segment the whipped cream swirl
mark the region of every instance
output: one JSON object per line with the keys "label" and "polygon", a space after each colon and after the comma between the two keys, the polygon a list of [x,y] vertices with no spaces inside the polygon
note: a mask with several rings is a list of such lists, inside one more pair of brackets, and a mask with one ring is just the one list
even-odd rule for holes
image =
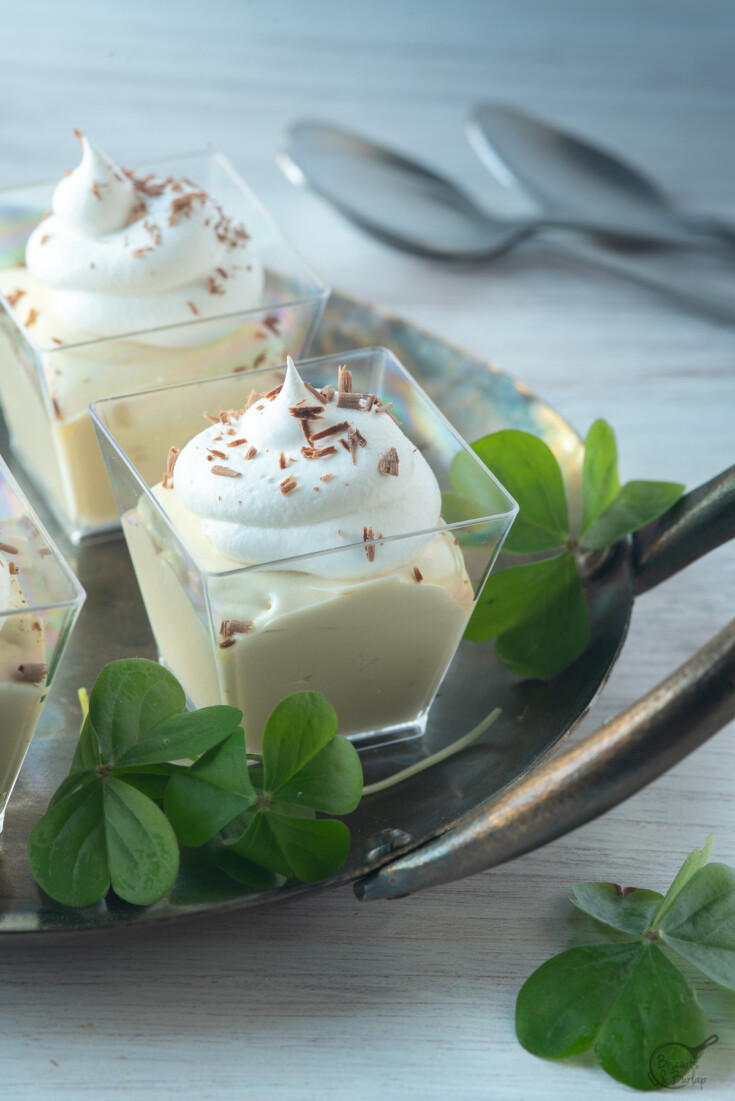
{"label": "whipped cream swirl", "polygon": [[340,554],[325,554],[289,566],[312,574],[340,579],[380,576],[414,560],[429,540],[426,535],[368,545],[369,541],[435,528],[440,523],[441,493],[432,469],[378,400],[368,396],[321,393],[320,398],[304,384],[289,357],[286,377],[280,392],[256,398],[247,410],[229,412],[186,444],[175,462],[172,487],[183,505],[201,519],[203,532],[221,553],[241,564],[253,565],[359,544]]}
{"label": "whipped cream swirl", "polygon": [[138,177],[121,169],[81,134],[82,156],[81,164],[58,184],[53,196],[52,213],[37,226],[27,243],[26,264],[32,275],[52,290],[51,306],[61,316],[84,331],[102,336],[129,334],[250,309],[260,303],[264,279],[263,267],[244,228],[232,222],[213,198],[188,179]]}

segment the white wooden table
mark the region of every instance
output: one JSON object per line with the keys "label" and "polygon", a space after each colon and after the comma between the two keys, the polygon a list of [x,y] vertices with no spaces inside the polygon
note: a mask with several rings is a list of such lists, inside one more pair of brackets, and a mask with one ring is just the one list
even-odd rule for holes
{"label": "white wooden table", "polygon": [[[529,249],[482,271],[448,271],[390,251],[361,237],[308,195],[294,192],[273,164],[279,133],[296,116],[324,117],[373,134],[449,169],[486,202],[515,207],[485,173],[462,138],[462,119],[472,100],[493,97],[524,105],[618,147],[649,168],[679,200],[734,218],[735,9],[725,0],[599,4],[570,1],[408,3],[275,0],[103,4],[45,1],[4,6],[0,39],[0,185],[54,175],[77,156],[71,129],[83,127],[123,163],[214,142],[230,156],[315,268],[336,287],[389,308],[502,365],[558,408],[582,432],[601,414],[617,427],[624,477],[664,477],[697,484],[735,461],[735,330],[691,316],[630,285],[555,262]],[[359,904],[348,889],[254,911],[114,937],[90,934],[55,948],[18,942],[0,944],[0,1070],[3,1098],[41,1099],[474,1097],[608,1099],[625,1093],[586,1058],[556,1065],[532,1058],[516,1042],[513,1023],[515,994],[530,971],[551,954],[599,935],[568,903],[569,888],[578,880],[602,878],[665,889],[683,856],[714,829],[717,858],[735,863],[735,746],[731,727],[666,776],[602,819],[507,867],[396,903]],[[638,603],[625,653],[584,732],[594,728],[656,683],[733,616],[735,552],[725,547]],[[721,1039],[701,1063],[708,1098],[735,1096],[735,996],[696,983]]]}

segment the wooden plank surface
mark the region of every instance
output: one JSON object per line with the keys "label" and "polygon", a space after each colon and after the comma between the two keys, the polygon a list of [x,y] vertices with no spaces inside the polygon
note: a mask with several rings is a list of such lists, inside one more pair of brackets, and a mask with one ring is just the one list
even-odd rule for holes
{"label": "wooden plank surface", "polygon": [[[389,308],[503,366],[541,394],[583,432],[599,414],[617,428],[624,477],[666,477],[694,485],[735,461],[735,329],[692,316],[629,284],[560,263],[534,244],[482,270],[444,269],[398,254],[365,239],[308,195],[295,192],[273,164],[280,131],[297,116],[328,117],[424,157],[456,175],[482,201],[509,212],[524,208],[490,180],[461,135],[464,116],[472,101],[491,97],[526,106],[621,149],[645,166],[682,202],[735,219],[733,117],[735,102],[735,9],[726,1],[585,3],[581,0],[399,3],[275,0],[102,4],[46,1],[4,6],[0,42],[0,186],[55,175],[77,156],[71,129],[81,126],[124,163],[213,142],[228,154],[313,266],[336,287]],[[608,1099],[625,1093],[586,1058],[558,1065],[534,1059],[519,1047],[513,1031],[514,996],[528,973],[552,953],[599,935],[567,902],[570,886],[582,879],[607,879],[664,889],[684,855],[714,829],[717,859],[735,863],[735,749],[731,727],[670,773],[603,819],[507,867],[400,902],[359,904],[347,890],[300,899],[267,910],[118,936],[83,936],[63,948],[17,943],[0,945],[0,1058],[4,1096],[10,1099],[167,1098],[415,1097]],[[734,615],[735,553],[725,547],[638,602],[627,647],[586,729],[591,730],[657,682]],[[721,1039],[702,1062],[707,1098],[735,1096],[735,998],[697,979],[697,989]],[[678,253],[663,262],[685,278],[735,292],[735,271]]]}

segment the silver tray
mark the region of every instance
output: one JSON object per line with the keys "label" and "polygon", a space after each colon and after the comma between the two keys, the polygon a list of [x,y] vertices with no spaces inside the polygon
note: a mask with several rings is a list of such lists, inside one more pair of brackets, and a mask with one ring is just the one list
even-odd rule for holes
{"label": "silver tray", "polygon": [[[542,844],[609,808],[668,768],[735,715],[735,622],[697,654],[658,691],[581,743],[546,760],[586,713],[608,676],[624,640],[635,594],[653,586],[704,552],[735,536],[735,467],[689,495],[661,520],[618,546],[585,579],[592,624],[591,645],[576,663],[549,681],[519,680],[496,661],[492,644],[463,643],[431,711],[425,738],[362,753],[366,780],[370,783],[457,739],[498,705],[503,715],[479,742],[443,764],[366,801],[347,819],[353,840],[350,856],[338,875],[318,887],[286,886],[274,892],[243,889],[204,864],[195,850],[184,851],[180,875],[170,895],[146,909],[129,905],[112,896],[95,906],[72,910],[52,902],[32,881],[25,854],[27,836],[69,766],[79,729],[78,686],[91,686],[104,662],[135,655],[156,658],[155,648],[123,539],[74,548],[64,539],[21,471],[14,470],[87,591],[87,601],[12,798],[0,844],[0,934],[46,934],[94,928],[114,928],[272,902],[300,893],[353,882],[359,898],[398,896],[492,866]],[[393,350],[469,440],[505,426],[541,435],[557,454],[570,481],[578,476],[581,443],[570,425],[509,376],[409,324],[337,294],[328,305],[312,354],[331,354],[362,346],[385,345]],[[0,434],[0,451],[7,455],[6,437]]]}

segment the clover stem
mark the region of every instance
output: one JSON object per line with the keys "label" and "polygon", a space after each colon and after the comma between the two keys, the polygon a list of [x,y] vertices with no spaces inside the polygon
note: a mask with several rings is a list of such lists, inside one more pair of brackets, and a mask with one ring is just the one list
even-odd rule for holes
{"label": "clover stem", "polygon": [[501,713],[501,708],[496,708],[467,734],[436,753],[381,780],[363,787],[363,796],[374,794],[387,789],[421,772],[450,757],[471,744],[494,723]]}

